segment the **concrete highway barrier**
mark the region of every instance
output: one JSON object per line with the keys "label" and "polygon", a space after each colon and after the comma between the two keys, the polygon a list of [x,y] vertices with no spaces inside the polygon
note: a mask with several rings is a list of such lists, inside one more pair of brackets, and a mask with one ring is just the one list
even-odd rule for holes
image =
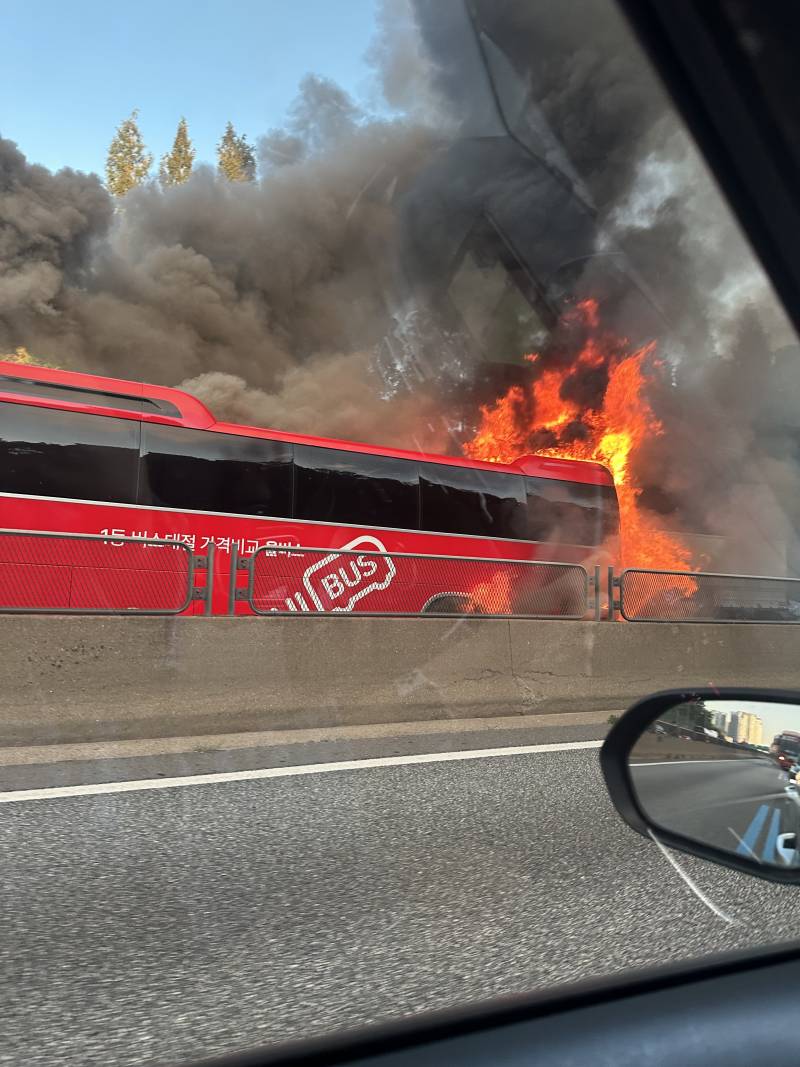
{"label": "concrete highway barrier", "polygon": [[322,617],[228,618],[156,618],[0,616],[0,745],[173,736],[298,727],[344,725],[465,717],[617,709],[654,690],[679,686],[730,684],[800,687],[800,630],[791,625],[678,625],[470,619]]}

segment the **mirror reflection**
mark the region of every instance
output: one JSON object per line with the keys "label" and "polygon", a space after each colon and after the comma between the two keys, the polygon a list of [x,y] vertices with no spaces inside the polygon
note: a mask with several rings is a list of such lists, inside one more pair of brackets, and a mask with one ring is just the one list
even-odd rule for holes
{"label": "mirror reflection", "polygon": [[629,758],[632,781],[642,810],[655,825],[698,842],[772,866],[800,866],[800,706],[761,701],[699,700],[678,704],[660,719],[653,722],[633,747]]}

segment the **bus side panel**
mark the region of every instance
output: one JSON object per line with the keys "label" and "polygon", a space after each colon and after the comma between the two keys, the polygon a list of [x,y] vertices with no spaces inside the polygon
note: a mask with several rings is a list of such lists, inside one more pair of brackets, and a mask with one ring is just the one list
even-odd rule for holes
{"label": "bus side panel", "polygon": [[[125,536],[184,542],[196,555],[207,555],[211,544],[215,546],[213,614],[227,612],[232,545],[236,544],[241,555],[250,556],[262,546],[340,548],[436,555],[594,564],[589,549],[583,547],[398,530],[205,513],[181,512],[123,505],[3,495],[0,499],[0,526],[7,529],[103,534],[111,538]],[[393,560],[394,573],[376,580],[370,566],[361,565],[361,576],[371,588],[354,602],[350,610],[419,612],[430,599],[440,594],[479,591],[488,605],[503,602],[492,589],[498,568],[430,563],[423,568],[411,560]],[[345,578],[357,583],[360,579],[350,570],[339,580],[333,575],[325,587],[315,566],[322,558],[311,554],[301,567],[297,557],[283,554],[261,559],[258,572],[269,577],[265,587],[257,591],[260,609],[293,610],[287,600],[303,611],[303,600],[311,609],[330,611],[348,603],[353,595]],[[203,603],[194,601],[185,614],[203,613]],[[236,614],[250,614],[249,605],[238,601]],[[515,586],[532,579],[522,572],[513,578]],[[204,572],[196,573],[195,585],[205,585]],[[238,588],[245,588],[244,571],[237,578]],[[331,595],[342,584],[344,588],[337,598]]]}

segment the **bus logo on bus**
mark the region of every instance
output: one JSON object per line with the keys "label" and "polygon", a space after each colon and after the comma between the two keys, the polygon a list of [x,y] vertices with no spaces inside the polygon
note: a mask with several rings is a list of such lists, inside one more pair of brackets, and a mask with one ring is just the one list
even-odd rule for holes
{"label": "bus logo on bus", "polygon": [[370,552],[387,553],[385,545],[375,537],[361,536],[308,567],[303,574],[302,581],[305,593],[299,591],[285,601],[288,611],[349,612],[358,601],[372,592],[387,589],[396,575],[396,565],[388,555],[379,557],[366,554],[340,556],[341,551],[353,551],[363,547]]}

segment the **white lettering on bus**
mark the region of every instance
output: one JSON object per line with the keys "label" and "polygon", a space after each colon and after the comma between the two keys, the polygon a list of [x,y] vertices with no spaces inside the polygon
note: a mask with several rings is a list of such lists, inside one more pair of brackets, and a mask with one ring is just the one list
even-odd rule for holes
{"label": "white lettering on bus", "polygon": [[321,583],[331,600],[337,599],[345,592],[345,588],[339,578],[336,574],[330,574],[325,576],[321,577]]}
{"label": "white lettering on bus", "polygon": [[[230,553],[235,546],[242,555],[253,554],[261,548],[274,549],[291,549],[298,546],[297,540],[289,536],[281,539],[273,538],[234,538],[229,536],[199,535],[193,533],[163,532],[137,529],[106,528],[99,531],[100,534],[111,539],[110,543],[116,548],[125,544],[112,538],[128,537],[139,538],[155,542],[171,543],[174,548],[177,542],[184,544],[194,552],[198,542],[200,550],[207,550],[213,544],[220,552]],[[289,556],[302,557],[303,553],[289,552]],[[152,544],[153,548],[164,547],[160,544]],[[277,552],[269,551],[267,555],[277,555]]]}
{"label": "white lettering on bus", "polygon": [[[356,602],[372,592],[388,588],[396,573],[395,564],[388,554],[372,557],[360,554],[354,558],[332,552],[306,569],[303,575],[302,582],[317,611],[323,612],[329,610],[336,612],[350,611]],[[386,553],[386,548],[378,539],[370,536],[361,536],[343,547],[342,551],[368,547],[379,553]],[[350,594],[345,603],[339,603],[346,592]]]}

